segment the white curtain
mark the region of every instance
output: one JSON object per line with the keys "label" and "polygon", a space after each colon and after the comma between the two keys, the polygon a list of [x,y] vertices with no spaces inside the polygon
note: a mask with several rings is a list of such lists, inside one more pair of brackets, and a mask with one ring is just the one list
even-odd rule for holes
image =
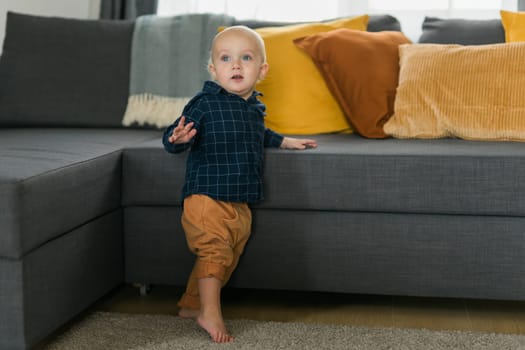
{"label": "white curtain", "polygon": [[403,32],[413,40],[417,39],[421,32],[421,24],[425,16],[431,16],[443,18],[474,18],[478,19],[499,18],[499,10],[504,9],[514,11],[518,8],[518,0],[361,0],[322,0],[316,1],[294,0],[158,0],[158,15],[167,15],[205,12],[226,13],[240,19],[251,19],[294,22],[299,21],[312,21],[345,16],[351,16],[365,13],[370,14],[390,14],[396,17],[401,23]]}

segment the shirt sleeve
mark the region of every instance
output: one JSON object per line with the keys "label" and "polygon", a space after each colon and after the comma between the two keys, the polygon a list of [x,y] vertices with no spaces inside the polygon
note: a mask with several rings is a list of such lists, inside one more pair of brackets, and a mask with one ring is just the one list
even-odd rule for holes
{"label": "shirt sleeve", "polygon": [[279,148],[281,145],[283,141],[284,137],[281,135],[267,128],[265,131],[264,140],[264,146],[267,147],[272,147]]}
{"label": "shirt sleeve", "polygon": [[[162,144],[164,145],[164,149],[170,153],[179,153],[184,151],[191,147],[199,136],[199,129],[202,119],[206,113],[207,109],[206,108],[207,104],[203,102],[206,98],[204,93],[199,93],[192,98],[184,108],[180,117],[163,132],[162,139]],[[180,119],[183,115],[186,119],[186,124],[193,122],[193,128],[197,129],[197,133],[189,142],[177,144],[170,143],[168,140],[175,128],[179,125]]]}
{"label": "shirt sleeve", "polygon": [[199,134],[199,127],[205,111],[200,108],[201,106],[200,99],[196,98],[194,100],[190,101],[183,111],[182,115],[185,116],[185,123],[193,122],[194,124],[193,128],[197,129],[197,135],[192,138],[189,142],[180,144],[174,144],[169,142],[168,140],[172,133],[174,128],[176,128],[179,124],[181,117],[177,118],[177,120],[165,130],[162,138],[162,142],[164,146],[164,149],[170,153],[179,153],[184,151],[188,149],[192,146]]}
{"label": "shirt sleeve", "polygon": [[170,143],[168,139],[171,135],[173,131],[173,129],[177,127],[180,121],[180,116],[176,121],[165,130],[162,138],[162,142],[166,151],[170,153],[179,153],[184,151],[188,149],[191,145],[191,141],[187,143],[180,144],[176,144]]}

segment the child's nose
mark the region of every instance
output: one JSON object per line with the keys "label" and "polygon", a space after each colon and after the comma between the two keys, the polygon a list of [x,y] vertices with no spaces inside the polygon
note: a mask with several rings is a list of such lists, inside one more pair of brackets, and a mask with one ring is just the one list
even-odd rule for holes
{"label": "child's nose", "polygon": [[241,64],[240,59],[234,59],[233,62],[233,67],[235,68],[239,68]]}

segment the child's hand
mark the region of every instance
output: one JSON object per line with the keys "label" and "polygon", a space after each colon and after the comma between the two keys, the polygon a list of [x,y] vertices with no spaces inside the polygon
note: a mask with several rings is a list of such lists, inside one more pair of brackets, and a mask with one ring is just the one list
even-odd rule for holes
{"label": "child's hand", "polygon": [[196,134],[197,130],[193,128],[194,123],[192,121],[185,126],[185,118],[183,115],[180,120],[178,126],[173,129],[172,134],[168,139],[169,142],[173,144],[181,144],[189,142]]}
{"label": "child's hand", "polygon": [[300,139],[288,137],[284,137],[284,138],[281,144],[280,148],[284,149],[288,149],[303,150],[309,148],[316,148],[317,144],[315,140],[307,139]]}

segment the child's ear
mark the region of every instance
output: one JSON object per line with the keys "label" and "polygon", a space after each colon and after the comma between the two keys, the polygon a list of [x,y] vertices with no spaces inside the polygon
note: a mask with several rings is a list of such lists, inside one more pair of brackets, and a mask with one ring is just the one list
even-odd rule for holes
{"label": "child's ear", "polygon": [[266,62],[261,65],[259,75],[259,80],[263,80],[265,77],[269,69],[269,64]]}
{"label": "child's ear", "polygon": [[211,62],[208,66],[208,70],[214,81],[215,79],[216,81],[216,71],[214,66]]}

